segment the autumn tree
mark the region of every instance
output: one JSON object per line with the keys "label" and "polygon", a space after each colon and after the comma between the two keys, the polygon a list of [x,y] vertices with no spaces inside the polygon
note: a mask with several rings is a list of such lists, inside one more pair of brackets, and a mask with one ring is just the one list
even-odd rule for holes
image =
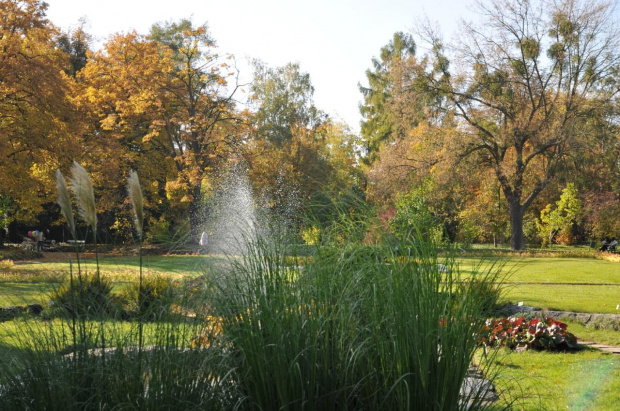
{"label": "autumn tree", "polygon": [[[100,51],[95,53],[85,67],[76,73],[78,90],[76,100],[89,127],[82,135],[83,155],[80,162],[89,170],[96,187],[102,228],[113,226],[113,231],[122,233],[131,222],[119,219],[126,196],[124,182],[131,168],[139,171],[144,185],[148,215],[160,214],[170,207],[165,187],[167,181],[177,179],[170,151],[166,149],[166,135],[159,132],[163,119],[174,114],[168,105],[164,88],[168,83],[168,73],[172,65],[171,58],[161,54],[159,45],[133,32],[111,36]],[[157,203],[158,211],[150,208]]]}
{"label": "autumn tree", "polygon": [[[218,164],[229,156],[244,135],[242,117],[236,112],[233,96],[237,86],[227,87],[229,77],[235,74],[234,67],[229,66],[229,60],[220,58],[214,51],[215,46],[204,25],[196,28],[187,19],[180,22],[154,25],[148,37],[132,33],[112,37],[102,51],[98,52],[78,76],[84,88],[82,103],[91,105],[95,127],[92,133],[93,143],[111,159],[105,166],[109,171],[107,175],[126,174],[128,167],[138,169],[145,181],[155,181],[154,193],[176,207],[177,216],[183,203],[188,206],[192,227],[198,227],[199,212],[203,191]],[[96,140],[105,141],[105,147],[96,144]]]}
{"label": "autumn tree", "polygon": [[56,45],[57,30],[46,18],[47,3],[37,0],[8,0],[0,2],[0,92],[0,192],[0,200],[8,198],[13,202],[18,213],[15,218],[30,218],[41,209],[41,205],[53,199],[53,172],[57,166],[75,153],[77,149],[74,139],[73,128],[79,121],[74,115],[74,108],[69,99],[72,93],[71,80],[63,73],[67,66],[67,56]]}
{"label": "autumn tree", "polygon": [[586,137],[584,123],[617,94],[616,75],[619,59],[620,34],[617,29],[610,4],[594,0],[567,0],[556,2],[517,0],[497,0],[479,5],[483,17],[480,24],[466,24],[461,42],[447,46],[432,29],[425,30],[431,45],[430,59],[425,76],[419,77],[415,86],[421,92],[440,102],[442,112],[455,114],[459,122],[460,138],[452,145],[461,158],[475,155],[478,165],[492,170],[508,203],[511,228],[511,249],[524,250],[523,214],[565,164],[575,140]]}
{"label": "autumn tree", "polygon": [[[202,187],[215,166],[237,150],[246,132],[244,117],[236,112],[234,96],[239,87],[237,73],[232,56],[222,58],[214,51],[215,43],[209,34],[205,25],[194,28],[190,20],[182,20],[178,23],[155,24],[151,29],[150,38],[159,43],[172,52],[171,57],[174,64],[169,74],[170,80],[170,87],[168,91],[169,104],[176,108],[176,112],[164,119],[163,130],[168,139],[166,147],[174,161],[179,175],[177,182],[187,187],[190,203],[190,218],[192,227],[199,227],[199,210],[203,194]],[[233,77],[232,85],[228,80]]]}
{"label": "autumn tree", "polygon": [[[364,103],[360,108],[364,118],[362,125],[362,136],[366,148],[365,167],[367,181],[366,190],[369,199],[384,209],[386,215],[391,215],[391,210],[415,209],[421,205],[416,203],[422,200],[435,217],[444,227],[443,232],[451,239],[456,239],[461,186],[458,175],[459,167],[446,167],[440,160],[445,150],[444,143],[455,136],[455,126],[451,120],[453,116],[437,114],[437,110],[433,110],[426,94],[411,91],[417,79],[423,75],[427,58],[418,59],[415,55],[415,43],[410,35],[395,33],[392,40],[381,49],[380,58],[373,58],[373,69],[366,71],[369,87],[360,87],[364,97]],[[412,195],[419,186],[433,187],[422,196]]]}
{"label": "autumn tree", "polygon": [[247,158],[249,162],[251,178],[260,195],[270,200],[274,208],[282,210],[288,209],[306,201],[320,184],[326,183],[329,173],[329,168],[325,159],[320,152],[324,142],[327,116],[315,107],[313,100],[314,89],[308,73],[302,72],[298,64],[290,63],[282,67],[272,68],[259,61],[254,61],[254,80],[251,87],[249,99],[253,112],[253,129]]}
{"label": "autumn tree", "polygon": [[459,231],[461,235],[465,239],[475,240],[483,242],[490,242],[496,247],[505,238],[506,230],[509,224],[508,219],[506,202],[501,192],[501,188],[497,181],[489,170],[484,170],[484,173],[480,173],[474,176],[475,183],[468,185],[471,191],[471,195],[465,197],[463,205],[459,211],[459,217],[460,223]]}

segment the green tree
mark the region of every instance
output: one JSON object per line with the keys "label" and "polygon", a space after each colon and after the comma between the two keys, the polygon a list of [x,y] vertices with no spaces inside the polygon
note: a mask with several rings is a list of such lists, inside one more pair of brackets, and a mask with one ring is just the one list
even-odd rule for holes
{"label": "green tree", "polygon": [[[441,111],[454,113],[459,122],[460,138],[451,145],[459,157],[475,156],[480,167],[492,169],[508,203],[511,229],[511,249],[524,250],[523,215],[534,200],[565,165],[576,140],[587,137],[583,124],[616,95],[615,77],[620,59],[620,38],[610,4],[594,0],[571,0],[549,3],[541,1],[517,0],[497,1],[481,4],[482,22],[477,25],[467,24],[460,43],[445,48],[440,37],[430,28],[425,33],[431,41],[431,54],[425,78],[418,78],[417,90],[428,95],[433,101],[440,102]],[[463,64],[451,65],[450,59],[457,60]],[[456,50],[450,55],[447,50]]]}
{"label": "green tree", "polygon": [[396,213],[389,224],[394,234],[402,241],[406,241],[416,238],[420,235],[424,238],[435,243],[441,241],[443,234],[443,227],[441,219],[433,213],[433,211],[428,200],[429,185],[425,184],[400,195],[396,203]]}
{"label": "green tree", "polygon": [[251,88],[250,102],[255,109],[253,117],[257,136],[279,146],[292,139],[294,129],[301,127],[308,129],[313,129],[323,124],[327,118],[325,114],[316,108],[313,101],[314,88],[311,83],[309,74],[300,71],[299,63],[289,63],[283,67],[271,68],[261,61],[256,60],[253,62],[254,68],[254,78]]}
{"label": "green tree", "polygon": [[69,65],[65,71],[68,75],[75,77],[76,73],[86,66],[88,59],[88,54],[90,51],[90,45],[92,41],[92,36],[85,31],[83,22],[80,22],[80,26],[74,30],[60,34],[56,40],[59,48],[69,56]]}
{"label": "green tree", "polygon": [[250,102],[253,109],[252,123],[253,130],[248,147],[247,158],[250,168],[250,177],[260,196],[268,200],[271,208],[281,213],[299,212],[310,198],[328,182],[331,169],[325,150],[330,122],[325,114],[314,105],[313,98],[314,91],[309,74],[301,71],[299,65],[291,63],[274,69],[259,61],[254,61],[254,79],[251,89]]}
{"label": "green tree", "polygon": [[358,85],[365,102],[359,107],[363,118],[361,125],[361,134],[366,143],[367,156],[366,161],[370,163],[376,159],[376,154],[381,144],[402,137],[403,130],[397,128],[396,123],[398,115],[391,107],[394,88],[399,87],[398,68],[402,62],[413,58],[416,50],[415,42],[411,36],[401,32],[397,32],[389,43],[381,49],[379,57],[372,57],[372,68],[366,71],[368,86]]}
{"label": "green tree", "polygon": [[577,192],[573,183],[569,183],[563,191],[561,196],[554,209],[550,203],[541,211],[540,220],[536,222],[540,233],[543,239],[543,245],[552,244],[555,238],[560,235],[564,238],[564,243],[570,243],[572,239],[572,231],[574,226],[581,217],[583,206],[577,195]]}

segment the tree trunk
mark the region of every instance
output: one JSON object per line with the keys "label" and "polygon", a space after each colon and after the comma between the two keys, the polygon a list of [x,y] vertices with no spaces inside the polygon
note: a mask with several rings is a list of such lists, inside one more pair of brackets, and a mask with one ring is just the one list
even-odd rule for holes
{"label": "tree trunk", "polygon": [[203,218],[202,219],[201,206],[202,203],[201,198],[201,189],[200,185],[197,185],[192,188],[192,200],[190,204],[189,210],[190,228],[191,242],[198,244],[202,230]]}
{"label": "tree trunk", "polygon": [[508,198],[508,203],[509,205],[511,237],[510,241],[511,249],[516,251],[525,250],[525,244],[523,228],[523,209],[518,198]]}

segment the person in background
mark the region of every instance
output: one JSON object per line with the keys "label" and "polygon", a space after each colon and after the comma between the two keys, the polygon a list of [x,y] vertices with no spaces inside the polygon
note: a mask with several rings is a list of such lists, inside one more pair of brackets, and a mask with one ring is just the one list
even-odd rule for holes
{"label": "person in background", "polygon": [[199,244],[206,252],[206,250],[208,243],[208,235],[206,232],[202,232],[199,242]]}
{"label": "person in background", "polygon": [[35,236],[36,244],[37,246],[37,250],[42,251],[43,249],[43,243],[45,239],[45,238],[44,234],[42,230],[37,230]]}

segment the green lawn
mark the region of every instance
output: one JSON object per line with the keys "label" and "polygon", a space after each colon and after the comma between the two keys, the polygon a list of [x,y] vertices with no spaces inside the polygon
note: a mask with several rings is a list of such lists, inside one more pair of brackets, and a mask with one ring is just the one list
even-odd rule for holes
{"label": "green lawn", "polygon": [[606,355],[590,349],[575,353],[523,352],[500,353],[500,375],[495,381],[496,388],[501,393],[502,400],[496,405],[498,410],[508,404],[512,404],[514,410],[575,410],[614,411],[620,409],[620,356]]}
{"label": "green lawn", "polygon": [[[197,255],[172,255],[168,256],[160,255],[147,255],[143,257],[143,270],[157,273],[178,274],[198,274],[203,272],[207,259],[214,260],[222,257],[203,256]],[[76,272],[77,270],[77,259],[57,260],[42,259],[33,264],[16,264],[9,271],[16,273],[33,273],[68,272],[71,265]],[[108,274],[121,275],[125,273],[132,275],[136,273],[139,269],[140,262],[138,256],[116,256],[112,257],[102,256],[99,259],[100,270],[104,274]],[[81,270],[91,272],[96,270],[96,260],[92,257],[86,258],[82,257],[80,262]]]}
{"label": "green lawn", "polygon": [[[539,284],[573,283],[578,284],[608,284],[612,283],[620,285],[620,264],[615,262],[586,258],[538,257],[508,257],[502,270],[509,275],[507,281],[511,283],[522,284],[534,283]],[[457,259],[463,272],[470,272],[472,267],[481,262],[488,265],[497,260],[497,258],[466,257]]]}
{"label": "green lawn", "polygon": [[[505,300],[513,303],[522,302],[527,305],[556,310],[601,313],[620,313],[616,308],[620,302],[620,263],[588,258],[532,257],[509,257],[502,269],[506,273]],[[8,270],[0,270],[0,306],[5,305],[8,300],[14,301],[22,297],[26,301],[45,299],[45,294],[51,290],[50,284],[58,283],[56,274],[68,274],[70,265],[68,261],[53,261],[43,260],[39,263],[16,265]],[[143,258],[144,271],[146,275],[167,274],[177,277],[193,276],[204,272],[208,264],[218,261],[218,257],[208,256],[148,255]],[[128,257],[101,257],[99,263],[102,274],[113,277],[116,282],[131,282],[138,276],[139,262],[138,257]],[[497,260],[493,258],[467,257],[458,260],[461,270],[466,273],[471,272],[473,267],[481,262],[487,266]],[[96,268],[94,258],[82,260],[81,267],[84,272],[94,272]],[[72,261],[73,269],[77,270],[76,261]]]}
{"label": "green lawn", "polygon": [[[587,258],[537,257],[513,257],[508,258],[502,270],[506,273],[505,300],[513,303],[522,302],[526,305],[555,310],[596,313],[620,313],[616,308],[620,302],[620,263]],[[461,268],[465,273],[471,272],[473,267],[482,261],[484,266],[488,266],[498,259],[491,258],[467,257],[458,260]]]}
{"label": "green lawn", "polygon": [[551,285],[525,285],[507,286],[506,291],[505,298],[514,303],[522,301],[526,305],[544,308],[552,310],[592,313],[608,313],[615,314],[620,313],[616,308],[620,301],[620,283],[619,285],[599,286]]}
{"label": "green lawn", "polygon": [[46,283],[19,282],[9,281],[2,281],[0,284],[0,307],[5,307],[18,305],[35,304],[45,304],[49,299],[48,297],[54,288],[54,284]]}
{"label": "green lawn", "polygon": [[612,328],[595,329],[594,327],[586,326],[579,322],[562,318],[559,318],[560,321],[567,323],[570,332],[579,337],[580,340],[587,341],[594,341],[620,347],[620,331],[617,331]]}
{"label": "green lawn", "polygon": [[[67,277],[72,267],[74,273],[78,271],[76,260],[52,260],[42,259],[31,263],[19,263],[14,265],[9,269],[0,269],[0,307],[49,302],[49,293]],[[190,255],[182,255],[158,256],[149,255],[143,257],[143,272],[145,276],[166,274],[178,278],[198,275],[204,273],[210,263],[217,262],[221,257]],[[134,256],[122,257],[108,257],[102,256],[99,260],[100,273],[111,278],[116,287],[122,287],[136,280],[139,275],[139,258]],[[81,258],[80,267],[82,273],[95,273],[97,265],[95,258]]]}

